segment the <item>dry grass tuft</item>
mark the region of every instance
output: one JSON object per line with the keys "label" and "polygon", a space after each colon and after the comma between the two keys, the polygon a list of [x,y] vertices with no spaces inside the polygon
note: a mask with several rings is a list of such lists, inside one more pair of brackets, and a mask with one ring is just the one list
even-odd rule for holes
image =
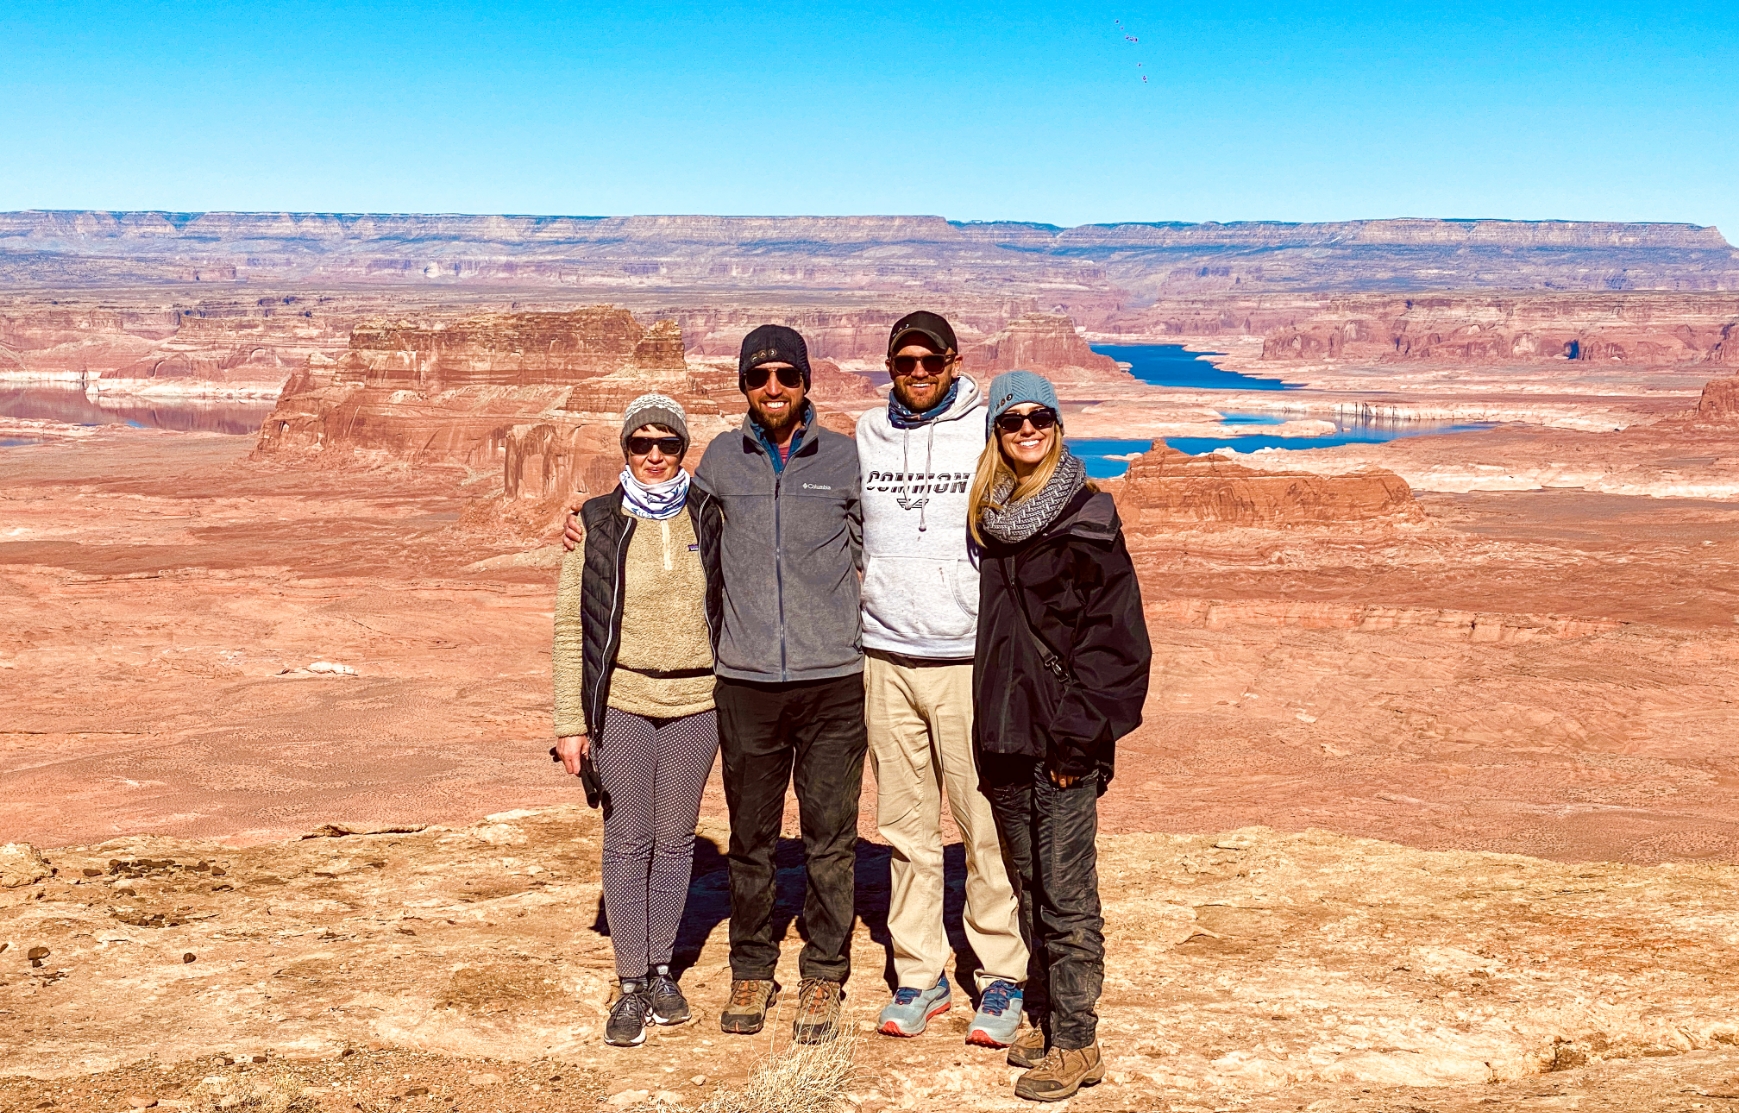
{"label": "dry grass tuft", "polygon": [[837,1039],[814,1045],[791,1043],[771,1054],[753,1070],[747,1082],[739,1089],[718,1091],[700,1107],[698,1113],[839,1113],[857,1074],[855,1059],[859,1039],[854,1026],[843,1022]]}

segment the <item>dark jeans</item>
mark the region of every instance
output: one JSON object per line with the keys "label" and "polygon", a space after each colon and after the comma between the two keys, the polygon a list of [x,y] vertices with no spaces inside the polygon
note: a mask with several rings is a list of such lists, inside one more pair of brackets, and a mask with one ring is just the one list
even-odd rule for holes
{"label": "dark jeans", "polygon": [[1030,953],[1024,1004],[1034,1023],[1044,1029],[1055,1047],[1078,1050],[1096,1042],[1096,1005],[1102,989],[1104,965],[1103,928],[1096,867],[1098,773],[1085,776],[1066,789],[1054,785],[1042,761],[1011,755],[981,755],[981,790],[990,800],[1018,899],[1021,929]]}
{"label": "dark jeans", "polygon": [[728,856],[731,888],[730,958],[734,979],[772,980],[780,952],[771,935],[775,896],[775,858],[788,782],[795,785],[806,864],[806,891],[803,915],[807,938],[799,963],[801,976],[844,983],[849,971],[855,890],[855,854],[863,765],[867,746],[862,675],[818,681],[766,684],[720,678],[716,687],[724,786],[732,826]]}

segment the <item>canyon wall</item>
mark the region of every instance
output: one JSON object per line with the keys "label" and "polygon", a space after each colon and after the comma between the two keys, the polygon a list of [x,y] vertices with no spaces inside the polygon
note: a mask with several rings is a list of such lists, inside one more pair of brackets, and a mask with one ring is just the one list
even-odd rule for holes
{"label": "canyon wall", "polygon": [[1739,423],[1739,375],[1711,380],[1704,386],[1695,415],[1698,422],[1704,424],[1720,424]]}
{"label": "canyon wall", "polygon": [[248,282],[299,286],[580,287],[614,299],[614,292],[667,290],[699,294],[761,289],[798,297],[825,290],[1034,299],[1037,308],[1059,309],[1096,328],[1095,316],[1167,296],[1456,288],[1616,290],[1739,290],[1739,256],[1716,229],[1692,225],[1379,219],[1338,223],[1116,224],[1070,228],[1013,222],[961,223],[934,217],[539,217],[351,214],[102,212],[0,213],[0,285],[21,288]]}
{"label": "canyon wall", "polygon": [[[500,475],[509,505],[525,499],[540,504],[610,490],[620,469],[619,414],[629,400],[651,389],[670,394],[685,404],[697,450],[744,412],[734,367],[690,367],[685,358],[682,332],[673,320],[644,325],[628,310],[610,305],[563,312],[478,313],[360,322],[351,332],[347,348],[332,360],[316,355],[289,380],[259,435],[255,458],[327,467],[380,464],[460,465],[476,473]],[[875,393],[867,380],[821,360],[817,370],[817,403]]]}
{"label": "canyon wall", "polygon": [[336,453],[340,457],[382,455],[421,462],[461,462],[473,467],[499,467],[514,426],[554,415],[569,415],[577,428],[584,414],[618,413],[631,398],[652,389],[676,395],[696,416],[720,412],[704,388],[692,382],[684,359],[681,333],[673,321],[660,321],[646,328],[625,308],[598,306],[561,313],[488,313],[441,319],[364,322],[352,329],[346,349],[333,361],[314,356],[285,386],[276,408],[262,427],[257,450],[261,457]]}
{"label": "canyon wall", "polygon": [[207,299],[185,303],[163,298],[91,299],[13,297],[0,307],[0,382],[76,387],[90,394],[208,394],[274,397],[291,372],[317,354],[330,357],[343,350],[350,325],[347,312],[334,313],[326,299],[290,296]]}
{"label": "canyon wall", "polygon": [[1503,296],[1452,294],[1385,297],[1366,295],[1333,299],[1305,319],[1275,328],[1265,335],[1262,357],[1267,360],[1345,360],[1388,362],[1408,360],[1491,363],[1561,359],[1649,365],[1739,361],[1739,345],[1731,341],[1739,326],[1739,298],[1727,295],[1638,293]]}
{"label": "canyon wall", "polygon": [[1499,293],[1464,290],[1443,290],[1402,295],[1298,293],[1279,295],[1170,298],[1120,310],[1093,327],[1098,337],[1113,340],[1250,336],[1263,338],[1261,358],[1266,361],[1383,363],[1416,362],[1511,364],[1566,360],[1648,366],[1706,363],[1739,365],[1739,297],[1723,293],[1689,292]]}
{"label": "canyon wall", "polygon": [[1376,467],[1330,476],[1288,472],[1261,472],[1214,455],[1193,456],[1159,445],[1132,461],[1124,479],[1106,485],[1114,491],[1131,550],[1137,550],[1179,529],[1247,527],[1270,529],[1312,525],[1393,524],[1420,521],[1424,517],[1405,481],[1393,473]]}

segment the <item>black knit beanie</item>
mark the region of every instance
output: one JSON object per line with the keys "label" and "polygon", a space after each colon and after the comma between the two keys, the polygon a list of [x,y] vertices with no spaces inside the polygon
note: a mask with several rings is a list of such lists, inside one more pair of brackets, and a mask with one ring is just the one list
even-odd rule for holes
{"label": "black knit beanie", "polygon": [[739,390],[746,390],[746,375],[749,370],[762,364],[777,362],[789,363],[799,369],[806,390],[811,386],[811,371],[805,342],[798,332],[786,326],[765,324],[751,331],[743,340],[739,360]]}

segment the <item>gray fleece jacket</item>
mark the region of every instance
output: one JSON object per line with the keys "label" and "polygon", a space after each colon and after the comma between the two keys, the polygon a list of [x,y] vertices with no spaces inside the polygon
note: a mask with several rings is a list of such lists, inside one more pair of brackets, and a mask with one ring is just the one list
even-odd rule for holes
{"label": "gray fleece jacket", "polygon": [[714,671],[724,678],[773,683],[827,679],[859,673],[863,667],[859,580],[862,540],[858,455],[853,439],[818,426],[811,408],[803,440],[781,472],[776,472],[747,415],[740,430],[719,435],[709,444],[694,477],[722,503],[724,521],[720,542],[724,608]]}

